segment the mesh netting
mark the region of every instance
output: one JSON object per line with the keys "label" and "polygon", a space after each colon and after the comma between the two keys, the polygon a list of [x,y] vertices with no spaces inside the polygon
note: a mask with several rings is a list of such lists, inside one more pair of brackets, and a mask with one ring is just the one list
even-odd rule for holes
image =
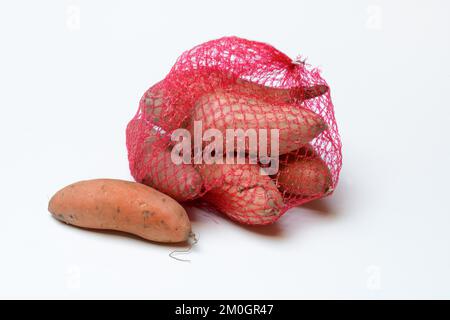
{"label": "mesh netting", "polygon": [[[140,101],[138,112],[127,126],[127,144],[130,169],[135,180],[155,188],[181,202],[194,200],[198,203],[205,203],[241,223],[258,225],[272,223],[278,219],[290,208],[331,194],[337,184],[342,161],[340,140],[336,123],[328,85],[321,77],[317,69],[310,68],[301,61],[293,61],[287,56],[268,44],[232,37],[227,37],[205,43],[183,53],[164,79],[147,90]],[[273,168],[271,160],[279,159],[279,170],[262,172],[261,168]],[[180,150],[178,142],[183,139],[190,144],[189,150]],[[173,162],[174,148],[184,159],[183,163]],[[227,130],[233,129],[237,137],[227,135]],[[210,156],[207,163],[201,159],[206,153]],[[200,123],[200,141],[195,135]],[[239,129],[247,135],[239,135]],[[252,139],[258,143],[256,149]],[[208,141],[207,133],[211,134]],[[175,133],[179,139],[174,139]]]}

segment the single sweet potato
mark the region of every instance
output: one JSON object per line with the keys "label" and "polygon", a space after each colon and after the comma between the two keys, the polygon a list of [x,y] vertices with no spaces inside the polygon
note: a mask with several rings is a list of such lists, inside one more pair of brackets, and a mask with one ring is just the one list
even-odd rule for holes
{"label": "single sweet potato", "polygon": [[[189,128],[192,136],[194,135],[194,121],[201,121],[202,126],[204,131],[211,128],[218,129],[222,134],[225,140],[227,129],[243,129],[241,130],[254,129],[257,134],[259,129],[267,129],[267,151],[270,156],[271,144],[271,129],[279,129],[279,154],[284,154],[300,148],[316,137],[323,131],[327,129],[327,125],[321,117],[315,113],[307,109],[287,104],[272,104],[256,98],[250,98],[246,96],[238,95],[233,92],[219,90],[204,96],[196,103]],[[247,153],[250,149],[249,144],[247,139],[245,147]],[[225,151],[225,141],[223,148]]]}
{"label": "single sweet potato", "polygon": [[164,194],[142,184],[120,180],[110,179],[98,179],[94,180],[82,181],[70,185],[60,190],[50,200],[48,209],[55,218],[68,224],[86,228],[115,230],[130,233],[151,241],[172,243],[186,241],[191,231],[191,226],[186,211],[176,201]]}
{"label": "single sweet potato", "polygon": [[203,197],[209,204],[232,219],[241,223],[255,225],[263,225],[275,222],[280,216],[283,205],[283,201],[280,193],[269,176],[260,175],[259,165],[245,164],[202,164],[197,167],[204,181],[206,189],[210,189]]}
{"label": "single sweet potato", "polygon": [[297,155],[297,159],[287,160],[286,164],[281,164],[276,180],[280,190],[293,194],[310,197],[328,193],[329,192],[332,180],[331,179],[331,174],[327,165],[312,149],[307,147],[302,149]]}
{"label": "single sweet potato", "polygon": [[170,151],[163,149],[156,149],[156,150],[146,143],[144,147],[144,164],[146,173],[142,181],[142,183],[155,188],[160,191],[172,197],[176,200],[181,202],[194,199],[198,197],[201,191],[202,185],[202,180],[200,175],[192,165],[183,163],[179,164],[173,163]]}
{"label": "single sweet potato", "polygon": [[236,84],[236,91],[247,95],[259,97],[264,97],[280,102],[289,103],[298,100],[302,101],[314,98],[326,93],[329,89],[328,86],[324,85],[302,86],[290,88],[289,89],[279,88],[262,85],[242,79],[237,79]]}
{"label": "single sweet potato", "polygon": [[170,139],[165,139],[161,129],[148,123],[143,119],[134,119],[128,124],[127,131],[127,136],[131,136],[135,137],[139,135],[142,139],[136,139],[133,146],[130,146],[129,154],[134,156],[131,169],[133,176],[136,180],[156,189],[166,194],[180,202],[194,199],[198,197],[201,191],[202,185],[202,181],[200,175],[191,164],[176,164],[172,161],[170,149]]}

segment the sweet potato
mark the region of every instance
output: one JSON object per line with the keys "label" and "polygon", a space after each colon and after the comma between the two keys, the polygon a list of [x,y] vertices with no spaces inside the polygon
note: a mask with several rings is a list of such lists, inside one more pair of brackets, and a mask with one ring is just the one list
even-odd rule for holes
{"label": "sweet potato", "polygon": [[201,191],[202,185],[202,181],[201,177],[194,167],[190,164],[176,164],[172,162],[170,150],[158,149],[154,150],[147,142],[144,148],[144,158],[146,173],[142,181],[142,183],[155,188],[181,202],[194,199],[198,197]]}
{"label": "sweet potato", "polygon": [[328,193],[331,185],[331,175],[329,169],[324,161],[317,155],[308,150],[304,153],[308,156],[298,158],[290,161],[280,167],[276,180],[281,190],[291,194],[294,194],[304,196],[313,196]]}
{"label": "sweet potato", "polygon": [[314,98],[326,93],[329,89],[328,86],[324,85],[312,85],[314,86],[307,87],[303,87],[299,89],[299,93],[298,94],[300,99],[305,100]]}
{"label": "sweet potato", "polygon": [[95,180],[81,181],[70,185],[57,192],[50,200],[48,209],[55,218],[68,224],[86,228],[115,230],[130,233],[151,241],[162,242],[181,242],[187,240],[191,231],[191,226],[186,211],[176,201],[164,194],[142,184],[120,180],[108,179],[97,179]]}
{"label": "sweet potato", "polygon": [[169,133],[175,129],[182,127],[186,116],[186,113],[182,111],[185,104],[187,103],[184,98],[186,93],[180,88],[173,90],[168,94],[168,89],[163,86],[163,80],[150,88],[146,91],[140,102],[140,107],[141,117],[152,124],[157,126]]}
{"label": "sweet potato", "polygon": [[191,164],[174,164],[171,158],[170,146],[168,146],[170,140],[162,141],[163,136],[158,129],[144,120],[138,119],[133,119],[128,125],[127,130],[130,135],[144,135],[143,139],[131,151],[139,161],[134,161],[132,171],[135,179],[166,194],[180,202],[195,199],[201,193],[202,181],[200,175]]}
{"label": "sweet potato", "polygon": [[[191,85],[196,89],[200,89],[205,94],[221,89],[232,91],[238,94],[258,97],[259,98],[266,98],[273,101],[288,103],[296,101],[301,101],[311,99],[326,93],[329,89],[327,85],[296,86],[289,88],[280,88],[257,83],[252,81],[236,77],[230,74],[212,68],[204,67],[195,71],[196,76],[190,75],[185,77],[196,78]],[[157,105],[163,96],[162,91],[150,95],[152,103],[155,101]]]}
{"label": "sweet potato", "polygon": [[[226,133],[226,129],[254,129],[257,133],[259,128],[268,130],[267,137],[267,146],[268,154],[270,155],[271,146],[270,129],[279,129],[279,154],[284,154],[297,149],[301,147],[313,139],[326,129],[327,125],[321,117],[310,110],[287,104],[272,104],[255,98],[251,98],[220,90],[204,96],[196,103],[189,128],[192,136],[194,135],[194,121],[201,121],[204,131],[211,128],[217,129],[222,133],[225,141]],[[246,142],[245,151],[249,152],[249,145],[247,140]]]}
{"label": "sweet potato", "polygon": [[292,102],[296,100],[306,100],[314,98],[323,94],[327,92],[329,88],[325,85],[302,86],[290,88],[288,89],[272,87],[261,85],[248,81],[239,78],[236,82],[236,91],[245,94],[252,96],[266,97],[274,100],[280,102],[288,103]]}
{"label": "sweet potato", "polygon": [[275,222],[280,216],[283,205],[283,201],[281,195],[272,181],[269,176],[260,175],[259,169],[259,165],[243,164],[203,164],[198,166],[198,170],[203,179],[207,189],[211,188],[202,198],[209,203],[219,211],[227,215],[232,219],[242,223],[257,225],[263,225]]}

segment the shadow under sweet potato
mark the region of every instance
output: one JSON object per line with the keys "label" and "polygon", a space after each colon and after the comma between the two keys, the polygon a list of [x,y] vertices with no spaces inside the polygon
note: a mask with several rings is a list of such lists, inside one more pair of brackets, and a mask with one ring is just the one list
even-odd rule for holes
{"label": "shadow under sweet potato", "polygon": [[52,216],[54,220],[61,224],[63,224],[76,229],[88,232],[106,235],[107,236],[122,237],[134,240],[143,243],[156,244],[160,246],[164,246],[181,248],[185,248],[189,246],[189,240],[182,242],[170,243],[158,242],[145,239],[133,234],[125,232],[115,230],[101,229],[97,229],[80,227],[75,225],[69,224],[57,219]]}
{"label": "shadow under sweet potato", "polygon": [[332,207],[327,199],[319,199],[307,203],[300,206],[297,208],[305,208],[314,211],[314,212],[324,216],[328,216],[331,217],[336,215],[337,213]]}
{"label": "shadow under sweet potato", "polygon": [[244,229],[250,232],[258,234],[262,236],[271,237],[282,237],[284,234],[284,230],[282,226],[277,222],[267,225],[256,226],[246,225],[240,224],[236,222],[233,223]]}
{"label": "shadow under sweet potato", "polygon": [[219,212],[213,208],[204,204],[199,206],[185,206],[191,221],[194,224],[206,219],[216,224],[226,223],[228,224],[232,224],[244,230],[264,236],[271,237],[277,237],[282,236],[283,230],[282,226],[275,222],[275,223],[267,225],[261,225],[257,226],[247,225],[237,222],[229,218],[225,215]]}

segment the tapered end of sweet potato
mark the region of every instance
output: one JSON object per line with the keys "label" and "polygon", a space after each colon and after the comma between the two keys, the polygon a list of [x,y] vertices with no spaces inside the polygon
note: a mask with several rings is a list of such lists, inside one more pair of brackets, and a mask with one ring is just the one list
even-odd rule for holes
{"label": "tapered end of sweet potato", "polygon": [[329,89],[329,87],[325,85],[316,85],[309,87],[305,88],[304,93],[304,99],[311,99],[319,96],[326,93]]}

